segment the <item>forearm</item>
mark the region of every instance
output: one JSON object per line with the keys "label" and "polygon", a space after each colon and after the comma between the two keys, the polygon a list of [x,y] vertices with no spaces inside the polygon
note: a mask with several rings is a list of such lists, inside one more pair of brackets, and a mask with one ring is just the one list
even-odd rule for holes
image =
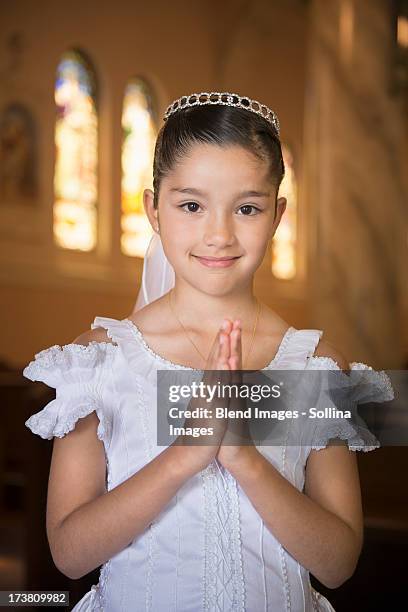
{"label": "forearm", "polygon": [[284,477],[275,468],[257,449],[251,447],[241,458],[228,468],[248,497],[268,528],[282,545],[300,564],[306,568],[321,582],[329,588],[336,588],[352,575],[359,557],[361,546],[356,535],[349,525],[331,512],[322,507],[294,486]]}
{"label": "forearm", "polygon": [[81,577],[98,567],[127,546],[150,525],[153,520],[174,496],[178,490],[194,473],[180,461],[182,447],[170,446],[135,474],[107,493],[81,506],[65,518],[58,528],[58,534],[55,539],[57,552],[53,556],[59,560],[58,567],[64,574],[74,579]]}

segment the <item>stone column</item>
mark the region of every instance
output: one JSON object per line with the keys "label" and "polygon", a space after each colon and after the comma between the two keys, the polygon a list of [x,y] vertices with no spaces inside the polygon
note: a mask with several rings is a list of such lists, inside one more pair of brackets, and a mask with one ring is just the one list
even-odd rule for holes
{"label": "stone column", "polygon": [[407,216],[407,196],[402,174],[403,101],[390,94],[393,36],[392,21],[387,0],[364,2],[349,0],[313,0],[310,4],[310,31],[305,103],[305,184],[310,250],[308,265],[313,307],[313,326],[324,330],[326,339],[342,351],[350,361],[361,361],[377,368],[401,368],[403,361],[402,318],[402,289],[401,262],[408,259],[406,238]]}

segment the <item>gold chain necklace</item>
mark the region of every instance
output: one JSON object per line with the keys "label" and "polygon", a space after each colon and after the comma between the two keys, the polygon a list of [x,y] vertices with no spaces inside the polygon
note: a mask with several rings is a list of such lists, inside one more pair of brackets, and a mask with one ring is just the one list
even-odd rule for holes
{"label": "gold chain necklace", "polygon": [[[174,315],[183,329],[185,334],[188,339],[193,345],[203,360],[207,363],[207,358],[202,354],[194,342],[190,337],[186,329],[178,317],[172,305],[171,300],[171,296],[172,290],[170,290],[168,294],[170,307]],[[246,358],[246,362],[247,362],[252,349],[254,339],[259,317],[260,309],[261,305],[258,299],[255,297],[258,305],[256,318],[252,334],[251,342]],[[241,367],[244,368],[244,363]]]}

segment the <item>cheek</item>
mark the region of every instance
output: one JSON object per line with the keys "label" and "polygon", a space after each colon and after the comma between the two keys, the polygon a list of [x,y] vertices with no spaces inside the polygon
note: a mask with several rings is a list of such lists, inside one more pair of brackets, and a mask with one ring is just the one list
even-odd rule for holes
{"label": "cheek", "polygon": [[174,262],[183,260],[183,259],[189,251],[193,250],[192,244],[195,244],[194,235],[191,231],[182,224],[177,224],[166,221],[165,230],[161,232],[161,237],[166,256]]}
{"label": "cheek", "polygon": [[265,248],[269,238],[269,227],[265,224],[259,224],[255,227],[254,223],[254,227],[248,228],[242,232],[238,232],[237,235],[238,239],[249,249],[254,252],[261,251]]}
{"label": "cheek", "polygon": [[269,239],[268,228],[264,226],[262,227],[258,227],[256,231],[248,233],[245,237],[242,238],[242,245],[247,255],[248,261],[250,261],[251,269],[257,269],[263,260],[268,246]]}
{"label": "cheek", "polygon": [[170,234],[168,237],[170,243],[171,241],[171,249],[177,254],[183,255],[187,251],[191,249],[193,244],[197,242],[196,237],[194,233],[191,228],[180,226],[174,227],[174,226],[170,228]]}
{"label": "cheek", "polygon": [[160,220],[162,228],[162,237],[170,243],[174,242],[185,236],[186,232],[186,222],[182,214],[172,208],[170,208],[161,213]]}

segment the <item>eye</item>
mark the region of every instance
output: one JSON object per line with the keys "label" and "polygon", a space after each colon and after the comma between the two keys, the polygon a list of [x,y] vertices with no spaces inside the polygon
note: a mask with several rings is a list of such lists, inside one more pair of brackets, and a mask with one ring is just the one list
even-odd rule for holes
{"label": "eye", "polygon": [[189,206],[191,205],[200,207],[199,206],[196,202],[191,201],[183,204],[178,207],[182,209],[187,213],[192,213],[197,212],[194,210],[184,209],[185,206]]}
{"label": "eye", "polygon": [[240,207],[240,211],[242,209],[253,209],[258,212],[252,214],[248,214],[244,213],[244,216],[254,216],[260,212],[262,211],[258,208],[252,205],[244,205]]}
{"label": "eye", "polygon": [[[185,207],[195,206],[199,208],[200,206],[199,204],[193,201],[189,202],[187,202],[178,206],[181,208],[187,213],[193,213],[197,212],[197,209],[193,210],[189,209],[191,208],[186,209]],[[257,212],[253,213],[255,214],[249,214],[245,213],[244,214],[239,216],[254,216],[262,211],[258,208],[252,205],[245,205],[241,206],[239,210],[244,209],[249,210],[247,209],[252,209]]]}

